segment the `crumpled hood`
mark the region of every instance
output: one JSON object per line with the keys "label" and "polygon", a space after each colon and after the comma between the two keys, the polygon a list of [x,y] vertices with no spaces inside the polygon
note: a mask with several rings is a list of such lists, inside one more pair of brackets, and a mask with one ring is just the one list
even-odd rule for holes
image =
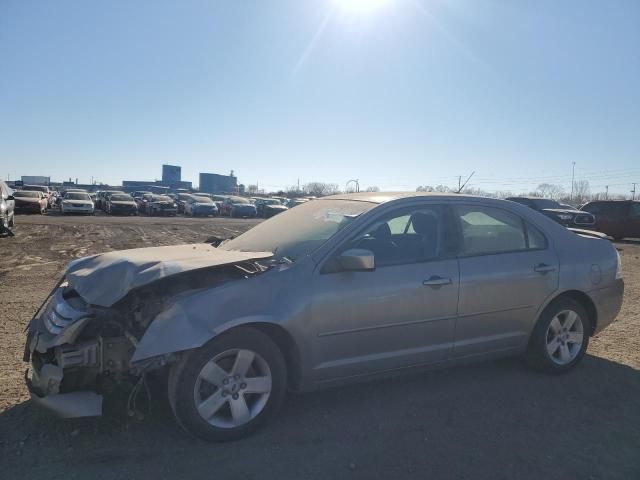
{"label": "crumpled hood", "polygon": [[85,301],[91,304],[108,308],[124,297],[130,290],[166,277],[188,271],[272,257],[272,252],[247,252],[220,250],[209,244],[189,244],[185,245],[144,248],[116,251],[83,258],[71,262],[67,267],[66,276],[69,283]]}

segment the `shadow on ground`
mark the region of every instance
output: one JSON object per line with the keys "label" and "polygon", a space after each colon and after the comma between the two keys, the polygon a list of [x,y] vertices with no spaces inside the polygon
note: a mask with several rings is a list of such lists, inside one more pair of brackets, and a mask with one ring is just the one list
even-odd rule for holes
{"label": "shadow on ground", "polygon": [[368,383],[314,393],[289,396],[281,412],[267,427],[251,438],[229,444],[207,444],[188,437],[174,423],[165,397],[158,394],[150,417],[140,422],[115,413],[103,418],[68,420],[55,419],[25,401],[0,415],[0,460],[5,478],[89,478],[94,479],[145,478],[328,478],[543,479],[640,479],[640,371],[596,357],[586,356],[580,367],[565,376],[548,376],[526,370],[518,360],[510,359]]}

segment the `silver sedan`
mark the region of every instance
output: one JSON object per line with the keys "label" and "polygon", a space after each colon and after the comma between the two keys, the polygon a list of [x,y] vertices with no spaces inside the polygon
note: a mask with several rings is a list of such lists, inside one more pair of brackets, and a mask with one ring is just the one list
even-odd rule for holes
{"label": "silver sedan", "polygon": [[277,216],[216,247],[206,244],[151,248],[107,253],[77,260],[68,266],[65,278],[30,324],[25,359],[33,364],[27,382],[34,401],[64,416],[99,415],[106,381],[130,385],[134,401],[149,372],[167,367],[168,395],[177,420],[188,431],[205,440],[233,440],[254,431],[276,411],[287,390],[306,391],[378,376],[395,375],[402,371],[510,355],[524,355],[530,366],[558,374],[574,368],[585,354],[590,337],[606,328],[620,312],[624,288],[617,251],[610,242],[593,232],[571,231],[530,208],[506,201],[459,195],[367,193],[329,197],[308,202]]}

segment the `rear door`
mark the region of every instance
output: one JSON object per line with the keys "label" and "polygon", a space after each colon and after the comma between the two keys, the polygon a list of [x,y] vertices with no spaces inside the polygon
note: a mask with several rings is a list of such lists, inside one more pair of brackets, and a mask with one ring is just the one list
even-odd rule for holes
{"label": "rear door", "polygon": [[459,261],[460,269],[460,295],[453,356],[462,357],[521,347],[527,339],[539,307],[558,287],[558,258],[541,232],[509,210],[477,204],[456,205],[454,217],[458,225],[461,240]]}

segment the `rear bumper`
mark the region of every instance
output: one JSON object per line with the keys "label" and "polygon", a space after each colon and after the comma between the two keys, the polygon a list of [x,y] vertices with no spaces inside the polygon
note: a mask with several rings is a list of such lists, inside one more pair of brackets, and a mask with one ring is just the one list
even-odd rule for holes
{"label": "rear bumper", "polygon": [[618,279],[610,286],[592,291],[590,294],[596,306],[598,316],[595,334],[601,332],[615,320],[620,311],[623,302],[624,290],[624,280]]}

